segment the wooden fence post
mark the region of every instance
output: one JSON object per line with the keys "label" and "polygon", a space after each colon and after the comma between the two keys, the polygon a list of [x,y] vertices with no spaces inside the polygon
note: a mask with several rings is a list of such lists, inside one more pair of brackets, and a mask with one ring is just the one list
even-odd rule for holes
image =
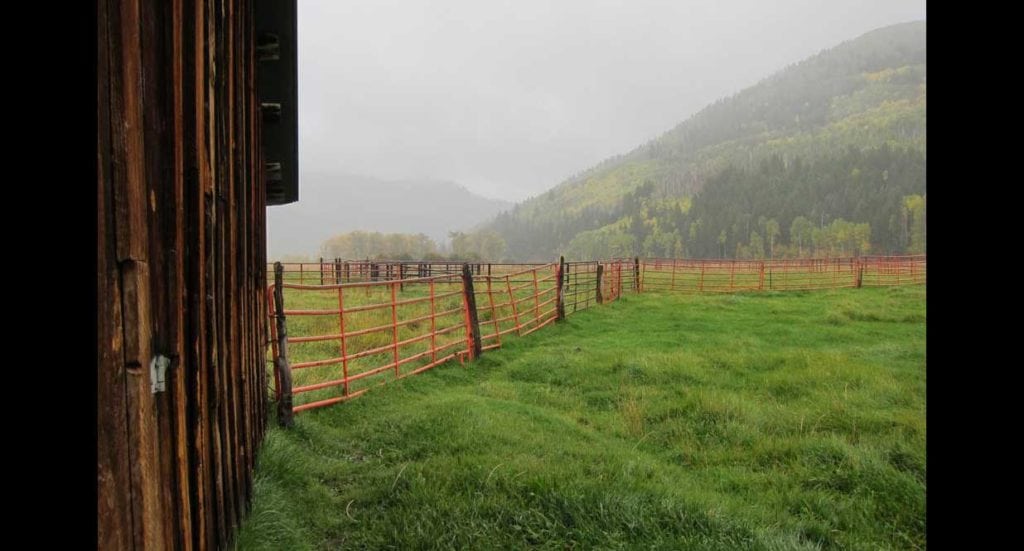
{"label": "wooden fence post", "polygon": [[638,256],[634,258],[634,283],[633,281],[634,292],[640,293],[642,289],[640,282],[640,265]]}
{"label": "wooden fence post", "polygon": [[596,304],[603,304],[602,287],[603,266],[599,261],[597,265],[596,276]]}
{"label": "wooden fence post", "polygon": [[467,315],[466,315],[471,343],[470,354],[470,359],[477,359],[482,353],[482,347],[478,317],[476,306],[475,293],[473,285],[473,275],[469,263],[464,263],[462,269],[462,276],[464,287],[464,304],[466,305]]}
{"label": "wooden fence post", "polygon": [[283,289],[283,267],[280,262],[275,262],[274,268],[275,274],[275,286],[274,290],[275,312],[278,343],[278,356],[275,362],[275,366],[281,386],[280,391],[280,398],[278,402],[278,424],[283,427],[289,427],[293,425],[293,406],[291,373],[288,358],[287,327],[284,310]]}
{"label": "wooden fence post", "polygon": [[565,263],[564,256],[560,256],[559,264],[557,270],[556,279],[557,283],[556,294],[556,320],[561,321],[565,319],[564,294],[564,289],[565,285],[563,280],[565,272]]}
{"label": "wooden fence post", "polygon": [[[616,282],[614,286],[614,291],[612,294],[612,301],[621,297],[623,291],[622,278],[622,263],[618,263],[615,268],[616,278]],[[635,280],[634,283],[635,286]]]}
{"label": "wooden fence post", "polygon": [[323,257],[319,257],[320,279],[320,285],[324,285],[324,266]]}
{"label": "wooden fence post", "polygon": [[857,275],[856,280],[856,288],[862,288],[864,266],[858,257],[856,260],[857,272],[856,270]]}

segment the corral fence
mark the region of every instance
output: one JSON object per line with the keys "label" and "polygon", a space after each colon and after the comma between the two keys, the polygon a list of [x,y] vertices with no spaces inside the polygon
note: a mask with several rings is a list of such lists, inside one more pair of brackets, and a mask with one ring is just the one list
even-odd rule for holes
{"label": "corral fence", "polygon": [[[487,350],[499,348],[505,335],[526,336],[566,315],[594,304],[613,300],[622,294],[623,273],[634,273],[635,260],[622,261],[532,264],[492,263],[462,264],[457,272],[453,263],[349,262],[347,275],[344,261],[274,266],[275,282],[267,288],[272,358],[275,366],[274,391],[279,407],[279,421],[288,425],[292,413],[342,402],[362,394],[371,387],[422,372],[448,361],[474,359]],[[325,284],[299,283],[299,274],[318,283],[323,272]]]}
{"label": "corral fence", "polygon": [[887,286],[926,283],[926,258],[923,254],[906,256],[867,256],[856,258],[753,260],[648,259],[641,261],[640,291],[722,292],[854,288],[866,286]]}
{"label": "corral fence", "polygon": [[569,315],[618,298],[625,293],[656,292],[718,292],[805,290],[926,283],[926,258],[922,256],[869,256],[853,258],[764,260],[728,260],[615,258],[607,260],[547,263],[482,263],[332,260],[316,263],[274,263],[274,283],[267,287],[269,332],[279,423],[290,425],[294,413],[346,401],[389,381],[417,374],[452,360],[463,363],[502,346],[502,339],[511,333],[523,337]]}

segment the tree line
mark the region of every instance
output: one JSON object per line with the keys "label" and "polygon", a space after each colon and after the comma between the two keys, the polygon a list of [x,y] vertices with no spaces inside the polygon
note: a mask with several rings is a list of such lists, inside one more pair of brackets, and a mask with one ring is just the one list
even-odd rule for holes
{"label": "tree line", "polygon": [[425,234],[385,233],[356,230],[335,235],[324,241],[320,248],[320,257],[326,258],[448,261],[461,260],[502,260],[506,248],[505,241],[494,231],[483,230],[475,232],[450,232],[451,245],[446,255],[436,242]]}

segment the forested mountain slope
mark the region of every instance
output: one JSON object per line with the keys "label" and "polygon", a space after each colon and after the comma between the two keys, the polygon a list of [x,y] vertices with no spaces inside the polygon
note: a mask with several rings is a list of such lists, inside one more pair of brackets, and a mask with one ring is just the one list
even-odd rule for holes
{"label": "forested mountain slope", "polygon": [[626,154],[608,159],[544,193],[517,205],[481,227],[483,231],[494,230],[505,239],[508,258],[541,259],[563,254],[579,257],[625,255],[711,257],[758,257],[806,254],[855,254],[869,252],[919,252],[924,250],[926,127],[926,67],[925,22],[898,24],[873,31],[792,65],[737,94],[712,104],[659,137]]}

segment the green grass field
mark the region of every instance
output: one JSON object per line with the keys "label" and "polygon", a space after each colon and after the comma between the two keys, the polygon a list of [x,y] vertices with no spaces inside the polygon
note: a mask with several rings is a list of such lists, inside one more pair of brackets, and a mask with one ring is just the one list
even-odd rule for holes
{"label": "green grass field", "polygon": [[587,310],[529,336],[504,340],[504,346],[461,368],[456,362],[373,390],[351,402],[299,414],[293,430],[270,429],[259,456],[252,509],[236,540],[240,549],[426,548],[913,549],[926,547],[925,292],[924,286],[826,291],[716,295],[626,294],[620,301]]}

